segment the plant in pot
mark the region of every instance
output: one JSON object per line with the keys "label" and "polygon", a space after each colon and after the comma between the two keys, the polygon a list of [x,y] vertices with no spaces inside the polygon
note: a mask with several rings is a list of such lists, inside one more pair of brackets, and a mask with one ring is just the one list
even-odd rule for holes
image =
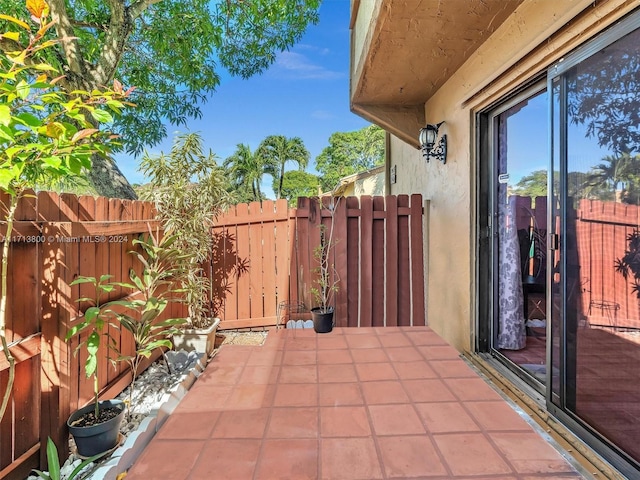
{"label": "plant in pot", "polygon": [[102,275],[99,280],[93,277],[78,277],[71,285],[90,283],[95,287],[95,298],[83,297],[76,301],[81,302],[89,302],[93,304],[85,310],[82,322],[70,328],[66,336],[67,342],[77,335],[88,334],[78,345],[75,350],[76,355],[82,347],[86,352],[87,358],[84,364],[84,370],[87,378],[92,378],[94,399],[92,403],[72,413],[67,422],[69,430],[74,439],[79,456],[88,457],[110,450],[118,444],[120,424],[125,412],[125,403],[118,400],[99,400],[101,371],[99,367],[99,354],[101,346],[106,344],[107,348],[117,351],[115,344],[109,334],[108,326],[113,325],[114,315],[110,308],[109,303],[100,303],[103,295],[113,291],[116,287],[108,281],[111,275]]}
{"label": "plant in pot", "polygon": [[334,324],[334,298],[339,289],[340,278],[335,267],[335,261],[333,253],[335,247],[334,228],[334,215],[339,199],[340,198],[332,198],[331,202],[328,206],[331,214],[331,219],[329,232],[326,225],[320,225],[320,244],[314,249],[313,256],[317,263],[316,272],[317,276],[311,289],[311,293],[314,298],[316,306],[311,311],[314,326],[314,330],[318,333],[327,333],[332,331]]}
{"label": "plant in pot", "polygon": [[150,180],[148,188],[140,193],[140,198],[154,202],[157,212],[157,217],[162,223],[165,234],[175,237],[174,247],[180,251],[180,269],[179,286],[188,309],[188,316],[180,334],[173,337],[175,347],[211,354],[214,346],[216,329],[221,319],[211,318],[211,283],[202,266],[210,260],[213,238],[211,230],[217,216],[230,204],[230,195],[225,188],[227,184],[223,170],[216,163],[214,154],[210,151],[205,155],[202,146],[202,138],[197,134],[192,133],[178,136],[168,155],[151,156],[145,155],[141,162],[141,170]]}
{"label": "plant in pot", "polygon": [[[45,2],[26,2],[35,28],[20,20],[1,13],[2,20],[12,28],[0,34],[0,38],[16,47],[0,56],[0,187],[0,191],[8,197],[6,204],[2,203],[3,219],[0,309],[0,342],[9,366],[7,385],[0,404],[0,420],[4,417],[12,392],[15,376],[15,360],[10,349],[11,338],[7,336],[8,295],[7,290],[9,258],[15,217],[21,198],[32,194],[29,189],[56,184],[61,179],[84,177],[91,166],[91,156],[95,153],[107,153],[111,137],[95,127],[100,124],[112,122],[112,116],[105,109],[118,113],[125,104],[120,100],[125,96],[120,85],[112,91],[77,92],[73,97],[58,90],[59,72],[38,58],[38,52],[56,45],[61,40],[47,40],[48,32],[54,23],[47,23],[49,8]],[[18,42],[26,39],[25,47]]]}
{"label": "plant in pot", "polygon": [[119,353],[115,361],[124,361],[129,364],[132,374],[132,381],[129,392],[129,413],[131,410],[136,380],[142,360],[150,358],[156,349],[170,349],[174,346],[169,338],[179,332],[179,328],[186,320],[182,318],[159,319],[170,303],[174,301],[182,301],[177,297],[178,293],[173,287],[176,280],[180,275],[180,251],[172,246],[175,242],[175,237],[165,236],[159,241],[150,233],[148,237],[134,240],[133,244],[141,247],[142,251],[130,251],[143,267],[140,275],[132,268],[129,273],[130,282],[111,282],[135,293],[120,300],[116,300],[108,303],[114,311],[118,305],[124,309],[115,313],[117,324],[130,333],[134,341],[134,352],[130,354]]}

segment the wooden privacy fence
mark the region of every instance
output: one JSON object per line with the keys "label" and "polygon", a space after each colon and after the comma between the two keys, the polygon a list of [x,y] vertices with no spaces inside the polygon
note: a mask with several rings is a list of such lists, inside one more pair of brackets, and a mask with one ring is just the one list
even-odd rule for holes
{"label": "wooden privacy fence", "polygon": [[[380,197],[314,198],[300,198],[296,209],[288,209],[285,201],[241,204],[219,217],[213,230],[214,246],[213,262],[210,267],[214,288],[213,296],[216,315],[221,317],[221,329],[276,325],[292,318],[310,318],[309,309],[314,306],[311,289],[317,276],[317,262],[312,254],[320,242],[320,225],[326,225],[328,236],[333,224],[335,244],[333,256],[339,281],[339,290],[335,296],[336,326],[364,326],[425,325],[425,286],[423,246],[423,208],[421,195]],[[331,205],[335,205],[332,218]]]}
{"label": "wooden privacy fence", "polygon": [[[65,423],[70,413],[90,400],[92,395],[92,385],[80,371],[85,359],[81,354],[74,356],[73,351],[80,339],[76,338],[68,343],[64,341],[67,330],[76,323],[81,309],[75,301],[78,297],[93,296],[92,286],[86,284],[69,286],[78,275],[99,277],[111,273],[113,281],[126,281],[130,267],[137,268],[129,251],[133,250],[132,240],[156,225],[152,203],[41,192],[21,200],[9,255],[7,329],[11,350],[17,361],[15,383],[9,408],[0,426],[0,478],[25,478],[32,468],[45,465],[45,446],[48,435],[54,440],[60,452],[66,452],[68,439]],[[115,369],[108,363],[107,352],[103,352],[100,358],[102,396],[108,398],[116,395],[131,382],[126,364],[120,362]],[[112,329],[110,333],[125,353],[133,353],[133,343],[127,333]],[[0,353],[0,392],[5,392],[8,379],[8,363]],[[127,293],[117,288],[108,299],[121,298]],[[0,240],[4,240],[7,225],[3,222],[0,229]],[[169,314],[178,315],[182,313],[179,305]]]}
{"label": "wooden privacy fence", "polygon": [[629,247],[628,236],[640,227],[640,207],[612,201],[581,200],[576,214],[576,237],[580,268],[580,290],[584,317],[592,324],[625,329],[640,329],[640,300],[637,293],[633,290],[633,273],[627,281],[621,273],[617,272],[615,267],[617,260],[622,258]]}
{"label": "wooden privacy fence", "polygon": [[[626,279],[616,268],[617,261],[622,258],[629,247],[628,236],[640,228],[640,207],[617,202],[584,199],[579,202],[577,210],[570,209],[567,214],[568,228],[576,231],[568,237],[568,261],[569,269],[576,272],[575,280],[569,279],[570,288],[581,317],[590,325],[627,329],[640,329],[640,300],[633,288],[633,273]],[[532,273],[540,281],[544,281],[546,270],[547,196],[540,196],[535,198],[514,196],[515,218],[518,232],[530,232],[536,244],[531,250],[532,257],[523,272],[523,276]],[[559,251],[555,252],[554,265],[559,261]],[[523,259],[529,254],[527,245],[526,252],[520,252]],[[559,225],[559,219],[555,218],[556,230]]]}

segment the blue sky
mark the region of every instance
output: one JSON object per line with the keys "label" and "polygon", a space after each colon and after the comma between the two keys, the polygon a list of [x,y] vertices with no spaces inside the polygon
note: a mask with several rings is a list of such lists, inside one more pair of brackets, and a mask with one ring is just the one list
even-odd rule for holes
{"label": "blue sky", "polygon": [[[312,162],[328,144],[329,137],[333,132],[358,130],[370,124],[349,111],[349,0],[324,0],[320,9],[320,21],[317,25],[309,27],[301,41],[289,50],[278,55],[275,63],[262,75],[243,80],[221,72],[221,83],[203,107],[203,118],[189,121],[187,128],[168,126],[169,135],[162,144],[147,150],[152,154],[169,151],[174,132],[199,132],[205,140],[205,145],[217,155],[220,162],[233,153],[238,143],[249,144],[253,150],[268,135],[300,136],[310,153]],[[139,159],[126,155],[117,155],[116,160],[123,173],[131,183],[141,183],[145,180],[137,170]],[[270,187],[271,179],[266,179]]]}

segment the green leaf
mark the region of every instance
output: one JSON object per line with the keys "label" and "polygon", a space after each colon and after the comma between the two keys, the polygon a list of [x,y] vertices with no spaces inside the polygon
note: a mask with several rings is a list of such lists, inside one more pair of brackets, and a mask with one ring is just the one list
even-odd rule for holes
{"label": "green leaf", "polygon": [[91,322],[95,321],[98,317],[100,313],[100,308],[95,306],[91,306],[93,307],[90,307],[86,310],[84,315],[87,322]]}
{"label": "green leaf", "polygon": [[91,377],[96,372],[97,368],[97,357],[94,355],[89,355],[85,364],[85,374],[87,378]]}
{"label": "green leaf", "polygon": [[23,124],[30,127],[34,128],[38,127],[42,125],[42,121],[37,117],[27,112],[23,112],[13,117],[17,119]]}
{"label": "green leaf", "polygon": [[82,276],[77,278],[70,283],[70,287],[78,284],[89,283],[96,283],[96,279],[93,277],[84,277]]}
{"label": "green leaf", "polygon": [[99,122],[104,123],[109,123],[113,122],[113,118],[111,114],[108,112],[103,110],[97,109],[91,112],[92,117]]}
{"label": "green leaf", "polygon": [[87,350],[90,355],[94,356],[97,354],[100,344],[100,335],[95,331],[90,334],[90,335],[87,340]]}
{"label": "green leaf", "polygon": [[9,126],[11,119],[11,110],[9,106],[8,105],[0,104],[0,124],[5,126]]}
{"label": "green leaf", "polygon": [[50,437],[48,437],[47,444],[46,452],[48,465],[49,475],[50,480],[60,480],[60,467],[57,449],[56,445]]}

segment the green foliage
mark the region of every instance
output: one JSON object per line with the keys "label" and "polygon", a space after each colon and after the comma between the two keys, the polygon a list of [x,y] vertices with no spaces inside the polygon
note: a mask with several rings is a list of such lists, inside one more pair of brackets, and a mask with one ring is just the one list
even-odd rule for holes
{"label": "green foliage", "polygon": [[[93,0],[65,0],[65,9],[56,8],[62,22],[46,38],[65,38],[61,49],[45,53],[49,63],[70,74],[65,82],[69,91],[79,88],[92,89],[111,82],[117,76],[124,84],[137,86],[133,98],[139,108],[126,112],[116,120],[116,130],[122,133],[128,152],[140,153],[144,145],[156,145],[167,135],[163,122],[168,121],[175,125],[185,125],[188,118],[201,118],[201,107],[219,83],[219,65],[233,74],[246,78],[264,72],[274,61],[278,52],[286,50],[299,40],[309,24],[317,23],[320,0],[228,0],[217,2],[207,2],[199,0],[170,0],[139,2],[100,2]],[[23,0],[0,0],[0,11],[27,20]],[[5,24],[0,18],[0,27]]]}
{"label": "green foliage", "polygon": [[586,126],[586,137],[595,138],[601,147],[607,147],[617,156],[627,152],[636,152],[640,150],[640,90],[638,86],[638,76],[640,72],[640,55],[638,49],[638,31],[623,37],[607,48],[603,49],[596,55],[581,63],[568,76],[568,101],[567,110],[572,123]]}
{"label": "green foliage", "polygon": [[224,160],[223,166],[227,171],[228,178],[232,186],[240,192],[245,192],[244,198],[249,188],[251,192],[250,201],[262,201],[264,198],[260,186],[264,175],[270,175],[275,179],[278,174],[277,166],[273,160],[260,155],[259,148],[254,154],[248,145],[242,144],[238,144],[236,150],[233,155]]}
{"label": "green foliage", "polygon": [[125,105],[122,100],[126,93],[115,83],[113,91],[84,90],[79,89],[66,93],[59,90],[58,85],[62,77],[54,77],[57,73],[52,65],[42,60],[60,42],[47,39],[53,23],[46,23],[49,7],[44,1],[27,2],[34,27],[5,13],[0,14],[0,47],[5,53],[0,56],[0,190],[9,195],[9,204],[5,206],[6,234],[2,249],[2,281],[0,299],[0,337],[3,351],[9,363],[9,377],[0,408],[0,420],[4,416],[14,381],[15,361],[8,348],[5,335],[6,323],[8,260],[14,220],[19,200],[29,187],[49,186],[65,178],[82,177],[91,167],[91,154],[106,154],[111,136],[95,127],[100,124],[113,122],[112,113],[120,113]]}
{"label": "green foliage", "polygon": [[290,207],[295,207],[297,202],[297,197],[311,197],[318,194],[318,189],[320,185],[319,179],[317,176],[307,172],[296,170],[285,172],[283,180],[282,191],[282,197],[287,199]]}
{"label": "green foliage", "polygon": [[385,133],[379,126],[371,125],[360,130],[351,132],[339,132],[332,134],[329,140],[329,144],[316,159],[316,169],[319,173],[323,191],[327,192],[334,189],[342,177],[369,170],[384,163],[385,149]]}
{"label": "green foliage", "polygon": [[208,259],[212,248],[212,237],[210,229],[214,224],[215,218],[229,205],[231,198],[226,188],[227,184],[224,172],[216,163],[214,154],[210,151],[206,154],[202,151],[202,138],[196,133],[178,136],[168,156],[162,153],[158,156],[145,155],[141,163],[141,170],[150,180],[149,188],[143,192],[143,198],[154,202],[165,233],[176,238],[173,247],[179,250],[182,256],[181,265],[183,272],[180,278],[180,287],[189,308],[189,321],[193,327],[205,327],[210,321],[207,316],[209,304],[210,286],[208,279],[203,274],[201,264]]}
{"label": "green foliage", "polygon": [[285,167],[287,162],[295,162],[301,171],[305,169],[308,164],[310,154],[299,137],[288,138],[282,135],[272,135],[263,140],[257,150],[257,155],[268,165],[274,166],[277,172],[273,189],[278,200],[282,197],[283,184],[285,172]]}
{"label": "green foliage", "polygon": [[142,248],[143,252],[131,251],[143,268],[140,276],[132,267],[129,273],[130,282],[114,282],[113,284],[141,294],[139,297],[133,296],[111,302],[111,306],[119,305],[125,308],[124,312],[116,314],[118,324],[132,335],[135,347],[134,355],[119,355],[115,361],[126,361],[130,365],[133,377],[130,389],[130,406],[132,401],[139,365],[144,358],[150,358],[155,350],[161,348],[171,349],[173,345],[169,337],[179,331],[178,327],[184,324],[186,320],[173,318],[158,321],[159,316],[164,312],[169,303],[176,300],[177,291],[174,287],[181,277],[184,256],[180,250],[173,247],[176,241],[176,236],[166,235],[160,242],[151,234],[146,238],[134,240],[134,244]]}
{"label": "green foliage", "polygon": [[614,156],[607,156],[603,158],[603,162],[591,168],[591,170],[586,176],[584,183],[586,194],[591,198],[596,198],[605,201],[620,201],[624,203],[637,204],[640,199],[640,155],[632,156],[628,153],[624,153]]}
{"label": "green foliage", "polygon": [[81,276],[72,281],[70,286],[89,283],[94,286],[94,297],[83,297],[76,300],[78,302],[89,302],[93,304],[85,311],[83,320],[68,330],[65,340],[68,341],[72,338],[86,332],[88,336],[78,344],[74,351],[74,355],[84,346],[87,356],[84,366],[85,374],[87,378],[93,377],[94,408],[95,418],[99,417],[99,401],[100,375],[98,353],[102,344],[103,336],[106,340],[106,347],[118,353],[116,341],[109,335],[108,325],[117,326],[113,321],[114,315],[110,308],[110,303],[101,303],[103,296],[115,290],[115,285],[109,282],[111,275],[103,275],[99,278]]}
{"label": "green foliage", "polygon": [[[36,469],[33,470],[37,475],[40,478],[44,480],[61,480],[61,469],[59,461],[59,458],[56,446],[52,439],[48,436],[46,452],[48,465],[48,472],[43,472]],[[83,460],[69,475],[64,477],[67,480],[74,480],[85,467],[91,463],[106,455],[109,452],[103,452]]]}
{"label": "green foliage", "polygon": [[514,185],[512,193],[516,195],[527,196],[534,198],[542,196],[547,196],[547,170],[536,170],[527,175],[523,176],[518,183]]}
{"label": "green foliage", "polygon": [[30,42],[26,49],[13,56],[0,56],[0,189],[17,196],[28,187],[48,186],[63,179],[84,176],[91,167],[91,155],[95,153],[107,154],[111,134],[97,130],[95,124],[113,122],[113,116],[108,112],[120,113],[124,107],[123,92],[118,90],[92,91],[77,90],[71,95],[61,91],[57,85],[58,79],[49,76],[57,73],[50,65],[29,60],[46,45],[52,46],[54,42],[45,42],[43,39],[52,24],[42,26],[35,34],[28,30]]}

